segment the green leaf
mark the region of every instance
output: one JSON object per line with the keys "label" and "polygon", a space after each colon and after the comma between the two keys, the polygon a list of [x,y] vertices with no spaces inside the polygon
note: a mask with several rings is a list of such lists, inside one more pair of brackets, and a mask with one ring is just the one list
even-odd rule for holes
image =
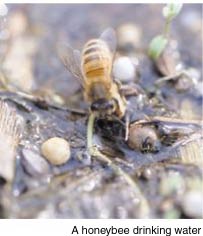
{"label": "green leaf", "polygon": [[169,20],[171,20],[178,15],[182,8],[183,4],[179,3],[171,3],[169,4],[168,4],[164,7],[162,12],[164,17]]}
{"label": "green leaf", "polygon": [[148,53],[150,57],[154,60],[158,59],[158,58],[165,48],[167,44],[168,40],[162,35],[159,35],[154,38],[153,38],[151,42],[150,41],[149,49]]}

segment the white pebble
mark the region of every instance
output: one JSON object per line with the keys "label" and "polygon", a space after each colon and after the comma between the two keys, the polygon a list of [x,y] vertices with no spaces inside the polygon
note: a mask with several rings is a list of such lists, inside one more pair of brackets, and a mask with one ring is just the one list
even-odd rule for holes
{"label": "white pebble", "polygon": [[61,138],[58,137],[54,137],[47,140],[42,144],[41,149],[42,154],[51,164],[56,165],[61,165],[67,162],[70,158],[70,147],[69,143],[65,140]]}
{"label": "white pebble", "polygon": [[128,82],[135,78],[135,67],[130,58],[126,57],[120,57],[116,59],[113,65],[113,74],[115,78],[123,82]]}
{"label": "white pebble", "polygon": [[142,34],[141,30],[137,25],[129,23],[128,23],[120,26],[117,31],[118,39],[118,44],[121,48],[129,46],[129,45],[135,48],[139,46],[137,45],[140,45]]}
{"label": "white pebble", "polygon": [[32,176],[46,175],[49,174],[49,166],[48,162],[37,153],[31,150],[25,148],[22,150],[23,158],[23,165],[26,171]]}
{"label": "white pebble", "polygon": [[184,212],[187,216],[197,218],[202,218],[203,216],[203,193],[202,195],[201,191],[193,191],[186,193],[183,198],[182,203],[182,205],[181,203]]}

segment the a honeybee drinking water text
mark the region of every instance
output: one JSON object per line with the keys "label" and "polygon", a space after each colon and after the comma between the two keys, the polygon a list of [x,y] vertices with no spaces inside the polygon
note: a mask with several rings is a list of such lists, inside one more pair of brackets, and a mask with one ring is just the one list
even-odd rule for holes
{"label": "a honeybee drinking water text", "polygon": [[96,39],[92,39],[87,42],[84,46],[81,53],[77,50],[72,49],[70,46],[64,45],[60,45],[59,50],[59,55],[61,59],[66,67],[74,76],[78,78],[83,88],[85,100],[90,103],[90,110],[99,116],[109,116],[114,115],[121,119],[124,115],[126,110],[126,101],[119,91],[119,84],[113,80],[112,75],[112,65],[115,51],[116,47],[116,35],[114,29],[108,28],[101,34],[100,38]]}

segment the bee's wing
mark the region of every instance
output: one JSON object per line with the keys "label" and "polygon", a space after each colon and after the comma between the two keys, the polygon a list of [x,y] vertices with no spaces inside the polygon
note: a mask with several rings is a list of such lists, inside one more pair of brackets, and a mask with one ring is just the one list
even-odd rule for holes
{"label": "bee's wing", "polygon": [[60,58],[62,62],[70,73],[71,73],[79,80],[80,84],[84,87],[84,83],[83,76],[81,70],[81,55],[79,50],[76,50],[71,47],[68,45],[63,43],[62,45],[61,43],[57,45],[57,50],[59,57]]}
{"label": "bee's wing", "polygon": [[116,33],[114,29],[112,28],[108,28],[101,34],[100,39],[101,39],[106,42],[109,47],[109,48],[113,55],[114,55],[114,54],[116,50],[117,41],[116,37]]}

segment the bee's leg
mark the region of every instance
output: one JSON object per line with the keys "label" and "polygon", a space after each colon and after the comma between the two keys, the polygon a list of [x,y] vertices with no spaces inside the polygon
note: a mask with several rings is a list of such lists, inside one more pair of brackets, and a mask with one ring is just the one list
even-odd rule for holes
{"label": "bee's leg", "polygon": [[119,89],[122,87],[122,84],[120,80],[114,78],[114,81],[117,85]]}
{"label": "bee's leg", "polygon": [[122,96],[136,96],[141,93],[145,93],[143,89],[139,85],[134,83],[132,84],[122,84],[120,80],[116,79],[114,79],[114,81],[117,85],[120,93],[121,93]]}
{"label": "bee's leg", "polygon": [[145,92],[142,87],[137,84],[127,84],[125,85],[121,85],[119,89],[121,94],[124,96],[138,96],[140,94],[145,94]]}
{"label": "bee's leg", "polygon": [[119,118],[115,115],[112,115],[110,116],[110,120],[112,120],[111,118],[113,118],[113,121],[114,120],[118,122],[122,125],[125,126],[125,122],[124,122]]}

